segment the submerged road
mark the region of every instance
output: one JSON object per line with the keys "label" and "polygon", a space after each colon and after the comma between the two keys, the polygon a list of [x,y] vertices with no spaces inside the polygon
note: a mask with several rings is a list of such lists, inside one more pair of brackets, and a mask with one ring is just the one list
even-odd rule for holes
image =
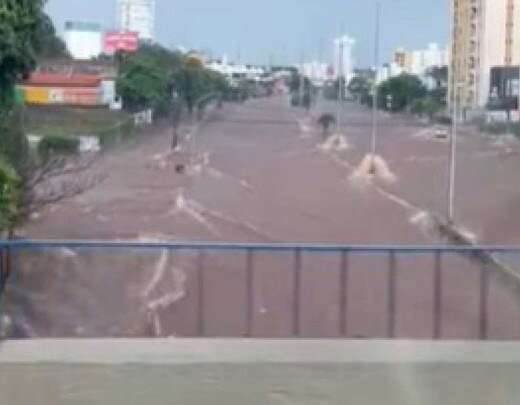
{"label": "submerged road", "polygon": [[[370,140],[370,111],[356,105],[345,105],[342,128],[332,138],[324,139],[313,122],[320,112],[333,111],[334,105],[323,102],[309,115],[288,106],[286,97],[254,100],[211,112],[206,123],[183,128],[182,151],[169,155],[169,133],[148,134],[150,138],[104,156],[95,169],[109,177],[92,190],[40,213],[22,230],[32,238],[80,239],[246,241],[251,242],[307,242],[357,244],[444,244],[431,219],[430,213],[442,214],[445,206],[447,141],[433,139],[431,129],[408,117],[382,115],[377,179],[368,176],[364,161]],[[198,259],[191,254],[168,254],[148,255],[64,251],[23,254],[17,261],[20,270],[13,278],[6,295],[7,308],[14,318],[21,319],[21,335],[54,336],[89,336],[196,335],[200,330],[200,284]],[[517,217],[503,218],[504,210],[515,205],[520,193],[504,176],[520,168],[517,144],[486,139],[467,133],[461,137],[457,217],[470,236],[484,243],[519,243]],[[245,258],[239,255],[210,255],[205,256],[204,289],[204,335],[235,336],[243,334],[245,299]],[[385,337],[388,295],[388,257],[352,257],[350,261],[347,320],[349,337]],[[290,336],[293,307],[292,255],[261,255],[255,258],[253,334],[257,336]],[[339,257],[334,256],[302,257],[301,295],[302,299],[301,331],[303,336],[336,336],[339,317]],[[398,257],[397,302],[397,337],[432,337],[434,257]],[[479,318],[480,265],[464,257],[445,257],[442,300],[443,336],[472,339],[478,336]],[[517,293],[494,280],[490,295],[490,335],[499,338],[520,338],[519,316]],[[187,164],[183,174],[175,170],[178,163]]]}

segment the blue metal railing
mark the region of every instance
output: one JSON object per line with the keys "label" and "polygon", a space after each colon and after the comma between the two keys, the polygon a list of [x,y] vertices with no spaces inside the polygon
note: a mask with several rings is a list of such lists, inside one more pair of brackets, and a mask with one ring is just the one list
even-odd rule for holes
{"label": "blue metal railing", "polygon": [[[291,331],[293,336],[302,336],[302,289],[304,281],[302,275],[303,260],[308,255],[339,255],[339,277],[337,281],[339,286],[338,309],[338,336],[349,336],[349,329],[347,311],[349,304],[350,273],[352,269],[350,258],[355,255],[374,256],[386,258],[387,284],[385,337],[392,338],[399,336],[397,319],[398,313],[398,299],[397,286],[400,257],[425,256],[432,257],[432,314],[431,336],[434,340],[443,338],[443,288],[445,288],[443,262],[444,255],[461,255],[475,261],[478,270],[479,286],[475,293],[478,298],[478,338],[487,339],[489,335],[489,312],[490,278],[494,271],[501,274],[500,265],[493,259],[496,254],[513,255],[520,259],[520,248],[511,246],[384,246],[321,244],[225,243],[201,242],[150,242],[69,241],[0,240],[0,293],[8,280],[11,267],[10,258],[13,253],[32,251],[49,251],[66,248],[76,251],[127,251],[131,250],[154,251],[186,251],[198,253],[197,291],[197,336],[206,336],[205,301],[207,282],[205,272],[208,254],[218,252],[231,252],[245,256],[244,268],[245,274],[244,292],[245,296],[244,325],[243,336],[249,337],[254,336],[255,310],[254,311],[256,259],[258,254],[273,253],[283,253],[292,255],[291,282],[292,287],[291,306]],[[520,283],[519,279],[509,273],[515,283]]]}

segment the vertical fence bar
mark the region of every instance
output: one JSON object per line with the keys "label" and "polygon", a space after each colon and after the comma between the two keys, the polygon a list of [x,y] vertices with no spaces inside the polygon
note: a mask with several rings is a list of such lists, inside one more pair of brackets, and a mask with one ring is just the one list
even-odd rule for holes
{"label": "vertical fence bar", "polygon": [[8,279],[12,270],[11,249],[7,246],[2,246],[0,249],[0,297],[2,296]]}
{"label": "vertical fence bar", "polygon": [[440,250],[436,250],[434,257],[434,280],[433,297],[433,339],[437,340],[442,338],[442,333],[442,254]]}
{"label": "vertical fence bar", "polygon": [[198,302],[197,306],[198,312],[197,316],[198,318],[197,322],[198,324],[198,336],[201,337],[205,336],[205,305],[204,298],[205,294],[204,275],[205,253],[204,251],[200,251],[198,255],[198,268],[197,272],[198,284]]}
{"label": "vertical fence bar", "polygon": [[389,255],[388,292],[388,298],[387,307],[388,313],[387,334],[388,338],[394,339],[396,335],[396,253],[390,250]]}
{"label": "vertical fence bar", "polygon": [[247,249],[246,256],[246,330],[245,337],[251,337],[253,333],[254,311],[254,253],[251,249]]}
{"label": "vertical fence bar", "polygon": [[0,247],[0,298],[1,298],[5,286],[6,278],[6,272],[5,270],[6,266],[4,261],[5,255],[5,249],[2,247]]}
{"label": "vertical fence bar", "polygon": [[348,252],[344,250],[341,254],[340,274],[339,303],[339,328],[340,336],[346,337],[348,332],[347,327],[347,314],[348,296],[347,298],[348,290]]}
{"label": "vertical fence bar", "polygon": [[488,312],[489,290],[489,273],[488,268],[485,262],[481,265],[480,274],[480,287],[479,310],[479,336],[480,340],[488,340]]}
{"label": "vertical fence bar", "polygon": [[293,285],[293,336],[300,336],[300,311],[301,289],[301,272],[302,256],[301,249],[296,249],[294,252]]}

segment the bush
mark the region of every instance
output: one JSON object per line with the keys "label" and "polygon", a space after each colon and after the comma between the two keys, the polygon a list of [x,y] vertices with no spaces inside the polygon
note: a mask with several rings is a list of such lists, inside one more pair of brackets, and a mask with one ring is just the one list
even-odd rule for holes
{"label": "bush", "polygon": [[18,181],[16,174],[12,168],[4,162],[0,160],[0,231],[3,231],[9,228],[13,223],[15,219],[17,211]]}
{"label": "bush", "polygon": [[511,124],[507,122],[492,122],[488,123],[483,121],[480,125],[480,130],[483,132],[496,135],[509,133],[511,129]]}
{"label": "bush", "polygon": [[102,148],[106,148],[114,145],[118,143],[122,140],[133,135],[135,127],[134,122],[132,117],[128,119],[119,123],[112,127],[97,131],[96,134],[99,138],[100,144]]}
{"label": "bush", "polygon": [[21,111],[16,109],[8,112],[0,112],[0,154],[11,167],[18,171],[20,171],[24,169],[29,160],[29,145],[22,127]]}
{"label": "bush", "polygon": [[51,136],[46,136],[42,139],[38,145],[38,152],[41,158],[45,160],[49,158],[53,155],[68,155],[73,154],[78,152],[79,146],[79,138],[74,137],[70,136],[61,136],[53,135]]}
{"label": "bush", "polygon": [[431,122],[433,121],[435,116],[442,110],[442,106],[434,100],[430,98],[422,98],[412,102],[411,109],[412,113],[422,116],[427,116]]}

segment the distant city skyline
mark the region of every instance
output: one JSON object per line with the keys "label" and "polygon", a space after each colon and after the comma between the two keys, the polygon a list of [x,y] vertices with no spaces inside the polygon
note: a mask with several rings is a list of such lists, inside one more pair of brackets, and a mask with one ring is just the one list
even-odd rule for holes
{"label": "distant city skyline", "polygon": [[[373,64],[373,39],[375,0],[368,0],[361,3],[357,0],[326,0],[322,2],[311,0],[264,0],[261,7],[241,0],[221,0],[218,4],[204,0],[156,0],[156,13],[155,36],[157,41],[168,47],[181,46],[211,51],[214,56],[227,54],[231,60],[260,64],[272,63],[276,64],[295,63],[303,52],[308,60],[321,60],[331,63],[333,59],[332,40],[345,31],[357,41],[353,57],[357,66],[369,66]],[[382,21],[382,61],[389,60],[394,50],[401,45],[409,49],[424,48],[429,42],[436,42],[443,46],[448,41],[449,13],[447,1],[415,0],[381,0],[383,8]],[[49,0],[46,7],[61,34],[66,20],[90,21],[100,23],[104,28],[111,29],[117,27],[116,0]]]}

